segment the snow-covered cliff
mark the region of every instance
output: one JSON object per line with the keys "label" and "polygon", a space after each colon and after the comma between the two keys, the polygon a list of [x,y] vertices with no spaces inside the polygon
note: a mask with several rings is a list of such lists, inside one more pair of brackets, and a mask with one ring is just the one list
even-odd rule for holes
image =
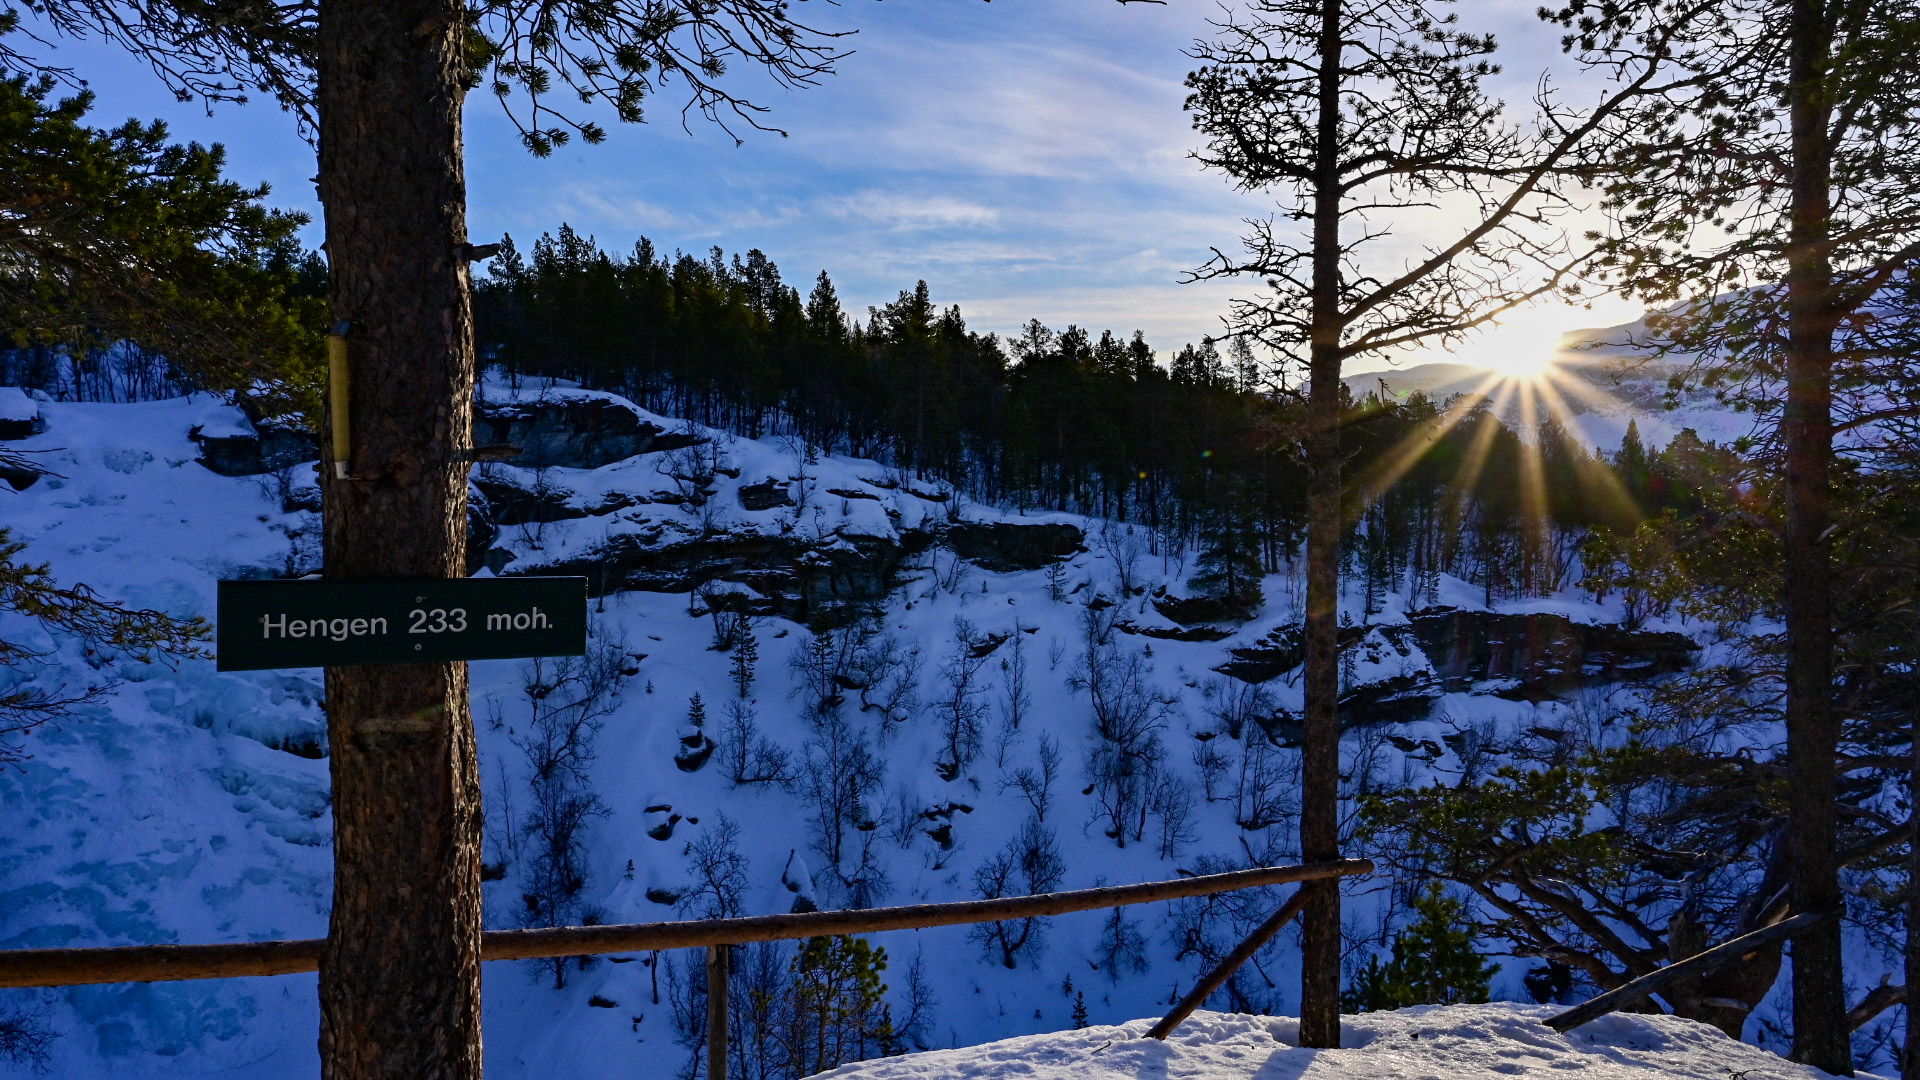
{"label": "snow-covered cliff", "polygon": [[[1146,880],[1293,857],[1296,764],[1287,717],[1297,706],[1298,579],[1270,576],[1260,611],[1246,623],[1179,623],[1192,556],[1137,527],[982,506],[881,464],[820,454],[784,439],[744,440],[651,414],[607,394],[490,385],[483,421],[527,454],[475,468],[474,565],[478,574],[585,573],[594,596],[588,662],[483,662],[472,669],[487,804],[488,924],[523,925],[544,857],[532,765],[571,718],[586,720],[580,882],[550,909],[607,923],[966,897],[1028,889],[1007,855],[1047,847],[1052,888]],[[0,779],[0,948],[322,936],[329,896],[328,786],[318,670],[218,674],[209,660],[139,666],[88,651],[9,614],[0,626],[49,654],[31,678],[122,679],[112,698],[30,738],[31,758]],[[204,396],[125,406],[38,401],[14,443],[52,472],[0,497],[0,520],[59,576],[133,604],[210,617],[218,579],[309,574],[319,563],[315,468],[223,403]],[[1436,599],[1392,596],[1370,617],[1356,594],[1347,612],[1351,787],[1450,775],[1466,732],[1548,727],[1580,701],[1689,662],[1690,643],[1674,635],[1609,629],[1617,614],[1571,594],[1486,612],[1480,588],[1443,578]],[[1067,1026],[1076,1000],[1102,1025],[1154,1014],[1272,903],[1254,898],[1061,918],[1013,950],[960,928],[883,935],[894,1014],[911,1046],[959,1046]],[[315,1069],[315,980],[307,976],[14,994],[0,1001],[46,1010],[61,1076],[281,1076]],[[674,1024],[689,957],[621,957],[555,973],[528,963],[487,966],[488,1067],[493,1076],[557,1078],[678,1071],[694,1057]],[[1280,1011],[1293,1005],[1295,952],[1291,930],[1235,987],[1246,1003]],[[1386,895],[1362,882],[1350,913],[1356,935],[1378,930]],[[1525,998],[1515,964],[1495,990]]]}

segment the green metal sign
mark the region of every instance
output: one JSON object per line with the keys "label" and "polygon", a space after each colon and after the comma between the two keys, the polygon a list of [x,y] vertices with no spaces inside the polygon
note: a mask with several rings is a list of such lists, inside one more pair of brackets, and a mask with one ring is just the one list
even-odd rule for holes
{"label": "green metal sign", "polygon": [[221,581],[218,585],[216,636],[217,668],[222,671],[457,661],[585,654],[587,595],[585,577],[512,577],[474,579]]}

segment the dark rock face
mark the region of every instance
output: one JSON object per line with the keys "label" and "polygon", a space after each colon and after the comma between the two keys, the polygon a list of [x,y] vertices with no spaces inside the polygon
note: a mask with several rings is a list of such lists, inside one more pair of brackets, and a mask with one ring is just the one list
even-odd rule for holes
{"label": "dark rock face", "polygon": [[1301,625],[1293,624],[1277,627],[1251,646],[1230,649],[1231,659],[1215,668],[1219,672],[1245,682],[1257,684],[1271,680],[1300,665],[1304,660]]}
{"label": "dark rock face", "polygon": [[491,475],[476,471],[472,478],[472,486],[486,501],[492,523],[501,526],[542,523],[587,517],[587,510],[570,501],[574,493],[569,488],[548,483],[525,483],[519,476]]}
{"label": "dark rock face", "polygon": [[311,433],[302,429],[266,421],[255,421],[255,434],[220,437],[204,437],[196,426],[189,434],[201,449],[201,463],[219,475],[233,477],[265,474],[318,459],[318,442]]}
{"label": "dark rock face", "polygon": [[[1340,700],[1342,722],[1359,723],[1415,719],[1425,714],[1428,706],[1443,692],[1437,680],[1423,674],[1407,674],[1346,687]],[[1299,623],[1277,627],[1253,645],[1231,649],[1231,658],[1214,670],[1249,683],[1267,682],[1299,667],[1304,661],[1303,631]],[[1350,650],[1362,650],[1369,661],[1378,663],[1387,649],[1409,658],[1417,644],[1409,627],[1403,625],[1382,626],[1344,626],[1337,629],[1338,643],[1344,657]]]}
{"label": "dark rock face", "polygon": [[1125,633],[1159,639],[1189,642],[1213,642],[1232,636],[1232,631],[1208,626],[1158,627],[1145,627],[1129,622],[1115,622],[1114,628]]}
{"label": "dark rock face", "polygon": [[[1339,700],[1342,723],[1357,724],[1413,721],[1424,717],[1432,704],[1444,691],[1441,681],[1423,667],[1348,687]],[[1351,650],[1360,661],[1369,665],[1394,662],[1395,656],[1408,662],[1419,655],[1419,645],[1410,627],[1403,625],[1342,627],[1339,636],[1343,654]]]}
{"label": "dark rock face", "polygon": [[639,454],[677,449],[703,441],[696,435],[667,432],[620,403],[606,399],[561,397],[554,400],[482,404],[475,415],[475,444],[522,446],[523,452],[509,463],[525,467],[559,466],[592,469]]}
{"label": "dark rock face", "polygon": [[963,523],[950,526],[945,532],[944,541],[957,555],[993,572],[1037,569],[1069,557],[1083,550],[1084,533],[1077,527],[1066,524]]}
{"label": "dark rock face", "polygon": [[[1687,668],[1699,646],[1679,633],[1631,631],[1615,626],[1577,623],[1559,614],[1508,614],[1435,608],[1412,616],[1409,624],[1340,627],[1340,650],[1364,650],[1368,661],[1378,662],[1387,649],[1409,657],[1416,646],[1434,668],[1350,686],[1341,696],[1342,720],[1354,724],[1404,721],[1420,718],[1443,692],[1467,690],[1476,683],[1506,681],[1492,692],[1514,699],[1540,701],[1587,687],[1636,681]],[[1253,645],[1232,649],[1230,659],[1214,670],[1249,683],[1266,682],[1296,668],[1305,660],[1299,625],[1281,626]]]}
{"label": "dark rock face", "polygon": [[1412,632],[1448,690],[1463,688],[1479,680],[1514,679],[1511,696],[1536,700],[1588,686],[1637,681],[1687,668],[1699,646],[1681,633],[1626,630],[1617,626],[1576,623],[1562,615],[1544,613],[1508,615],[1434,608],[1411,617]]}
{"label": "dark rock face", "polygon": [[545,523],[606,515],[651,500],[624,492],[607,492],[599,502],[590,504],[578,500],[575,490],[546,478],[502,473],[491,474],[476,472],[472,478],[472,490],[488,502],[490,519],[499,526]]}
{"label": "dark rock face", "polygon": [[663,542],[659,533],[617,535],[587,557],[517,569],[525,573],[585,575],[591,595],[629,590],[683,593],[720,582],[748,586],[758,597],[736,593],[714,596],[713,603],[750,614],[784,616],[822,629],[844,625],[880,607],[896,585],[905,556],[926,546],[925,534],[907,534],[901,541],[860,535],[830,546],[818,546],[795,538],[751,533],[720,533],[703,538]]}
{"label": "dark rock face", "polygon": [[1245,622],[1253,613],[1246,604],[1225,598],[1205,597],[1180,598],[1161,595],[1153,600],[1155,608],[1168,619],[1189,627],[1218,622]]}
{"label": "dark rock face", "polygon": [[785,484],[772,477],[760,483],[741,485],[737,490],[739,500],[743,508],[749,511],[763,511],[782,506],[791,506],[796,505]]}
{"label": "dark rock face", "polygon": [[37,414],[30,418],[24,419],[0,419],[0,440],[19,440],[43,433],[48,429],[46,418]]}

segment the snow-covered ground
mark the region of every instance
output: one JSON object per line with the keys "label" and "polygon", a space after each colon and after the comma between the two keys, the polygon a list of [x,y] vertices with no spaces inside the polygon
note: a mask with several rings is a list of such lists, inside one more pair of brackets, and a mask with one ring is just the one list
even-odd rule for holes
{"label": "snow-covered ground", "polygon": [[[634,410],[647,424],[703,439],[703,462],[651,452],[591,469],[484,467],[486,483],[529,491],[567,516],[501,526],[489,565],[506,574],[576,566],[613,550],[654,555],[686,544],[799,545],[816,566],[899,548],[899,577],[867,644],[891,645],[911,694],[864,710],[851,691],[838,712],[878,766],[837,867],[822,853],[821,815],[801,784],[732,784],[724,772],[729,715],[750,708],[760,736],[796,774],[828,752],[793,663],[814,641],[809,628],[780,614],[752,619],[758,670],[741,696],[707,606],[717,592],[764,603],[776,587],[755,576],[701,591],[620,591],[592,605],[593,641],[621,658],[587,773],[605,813],[589,822],[582,910],[607,923],[688,917],[693,850],[736,826],[745,914],[790,911],[798,895],[845,905],[860,850],[867,903],[972,899],[980,873],[1037,814],[1019,775],[1059,751],[1044,821],[1062,856],[1061,889],[1144,880],[1294,857],[1295,752],[1223,735],[1247,711],[1297,707],[1298,678],[1282,671],[1253,702],[1248,685],[1215,669],[1297,621],[1298,579],[1271,577],[1260,614],[1214,640],[1179,640],[1154,595],[1183,593],[1192,553],[1070,514],[1027,515],[964,503],[870,462],[815,454],[781,439],[738,439]],[[110,699],[28,739],[32,758],[0,775],[0,948],[317,937],[325,932],[331,838],[319,670],[219,673],[207,659],[138,667],[89,652],[18,617],[0,616],[0,632],[48,653],[41,680],[123,680]],[[47,430],[11,444],[58,474],[0,497],[0,521],[60,578],[131,604],[211,617],[218,579],[298,575],[318,567],[313,465],[236,478],[209,472],[192,437],[247,433],[240,411],[205,396],[133,405],[51,403],[7,395],[7,415],[40,416]],[[882,935],[897,1018],[913,966],[935,998],[921,1045],[960,1046],[1066,1027],[1077,993],[1096,1025],[1156,1014],[1204,967],[1180,927],[1232,942],[1270,909],[1256,904],[1233,918],[1157,908],[1059,917],[1011,970],[959,928]],[[0,994],[0,1004],[42,1007],[56,1031],[55,1075],[286,1077],[316,1070],[314,978],[306,976]],[[673,969],[643,956],[572,971],[563,990],[532,965],[487,965],[485,1019],[491,1076],[552,1078],[677,1074],[694,1058],[672,1024]],[[1116,843],[1089,787],[1092,716],[1086,684],[1086,618],[1102,607],[1116,623],[1110,654],[1151,699],[1166,788],[1142,835]],[[473,664],[474,710],[487,803],[488,925],[517,926],[527,867],[529,662]],[[1458,772],[1454,748],[1466,729],[1518,731],[1557,724],[1576,706],[1436,685],[1425,711],[1346,748],[1354,782],[1421,783]],[[1521,1056],[1485,1059],[1490,1069],[1634,1061],[1633,1033],[1653,1046],[1715,1046],[1735,1075],[1751,1055],[1756,1077],[1804,1073],[1683,1022],[1605,1021],[1611,1044],[1522,1037],[1534,1012],[1495,1009],[1463,1014]],[[1119,1041],[1096,1056],[1087,1031],[1035,1042],[1133,1076],[1181,1061],[1273,1061],[1265,1076],[1297,1075],[1273,1020],[1209,1015],[1168,1049]],[[1086,544],[1058,568],[990,570],[943,547],[909,544],[954,521],[1075,526]],[[1372,628],[1350,658],[1349,685],[1431,682],[1435,668],[1407,634],[1409,597],[1389,595],[1370,617],[1355,591],[1346,614]],[[1293,1007],[1298,938],[1288,930],[1247,984],[1269,1011]],[[978,710],[981,743],[957,771],[943,770],[954,673],[972,667],[965,705]],[[1391,909],[1383,884],[1354,883],[1349,930],[1377,936]],[[1590,624],[1618,616],[1571,593],[1524,606]],[[702,735],[688,724],[695,693],[720,752],[691,770],[675,758]],[[1483,607],[1478,587],[1445,578],[1438,600],[1466,610]],[[1526,998],[1519,960],[1496,977],[1495,995]],[[1363,1058],[1387,1069],[1385,1048],[1415,1043],[1408,1027]],[[864,1068],[937,1068],[938,1056]],[[1355,1033],[1414,1020],[1355,1019]],[[1390,1075],[1451,1077],[1436,1065]],[[746,488],[787,498],[768,507]]]}
{"label": "snow-covered ground", "polygon": [[1576,1075],[1587,1080],[1815,1080],[1830,1075],[1729,1038],[1712,1027],[1673,1017],[1613,1014],[1562,1036],[1540,1022],[1555,1010],[1541,1006],[1496,1004],[1418,1007],[1344,1018],[1341,1050],[1310,1050],[1297,1046],[1297,1021],[1290,1018],[1198,1012],[1163,1043],[1141,1037],[1153,1020],[1009,1039],[985,1045],[857,1063],[823,1075],[845,1080],[1137,1080],[1143,1077],[1179,1080],[1479,1080],[1492,1077],[1561,1078]]}

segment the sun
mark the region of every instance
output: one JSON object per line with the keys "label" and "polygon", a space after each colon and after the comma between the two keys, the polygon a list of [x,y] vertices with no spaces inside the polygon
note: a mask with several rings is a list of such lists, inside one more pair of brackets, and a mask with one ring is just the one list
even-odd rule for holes
{"label": "sun", "polygon": [[[1480,416],[1497,422],[1480,426],[1456,461],[1459,488],[1466,489],[1479,482],[1495,443],[1494,433],[1503,429],[1520,437],[1518,475],[1507,479],[1517,490],[1520,511],[1531,521],[1546,521],[1555,481],[1542,450],[1551,425],[1562,439],[1582,440],[1586,431],[1579,419],[1582,414],[1613,411],[1619,403],[1594,381],[1579,377],[1581,341],[1610,341],[1602,327],[1623,328],[1641,315],[1627,300],[1602,296],[1589,305],[1546,304],[1506,313],[1463,339],[1422,349],[1421,364],[1476,367],[1484,374],[1462,376],[1455,369],[1440,373],[1444,399],[1431,422],[1417,427],[1364,469],[1354,482],[1367,500],[1378,499],[1435,449],[1441,436]],[[1636,503],[1611,470],[1582,474],[1597,487],[1581,495],[1604,500],[1629,515],[1637,514]]]}
{"label": "sun", "polygon": [[1513,312],[1497,320],[1457,349],[1456,358],[1507,378],[1528,379],[1540,377],[1551,367],[1562,348],[1562,339],[1569,330],[1582,324],[1582,316],[1591,316],[1581,309],[1552,305]]}

